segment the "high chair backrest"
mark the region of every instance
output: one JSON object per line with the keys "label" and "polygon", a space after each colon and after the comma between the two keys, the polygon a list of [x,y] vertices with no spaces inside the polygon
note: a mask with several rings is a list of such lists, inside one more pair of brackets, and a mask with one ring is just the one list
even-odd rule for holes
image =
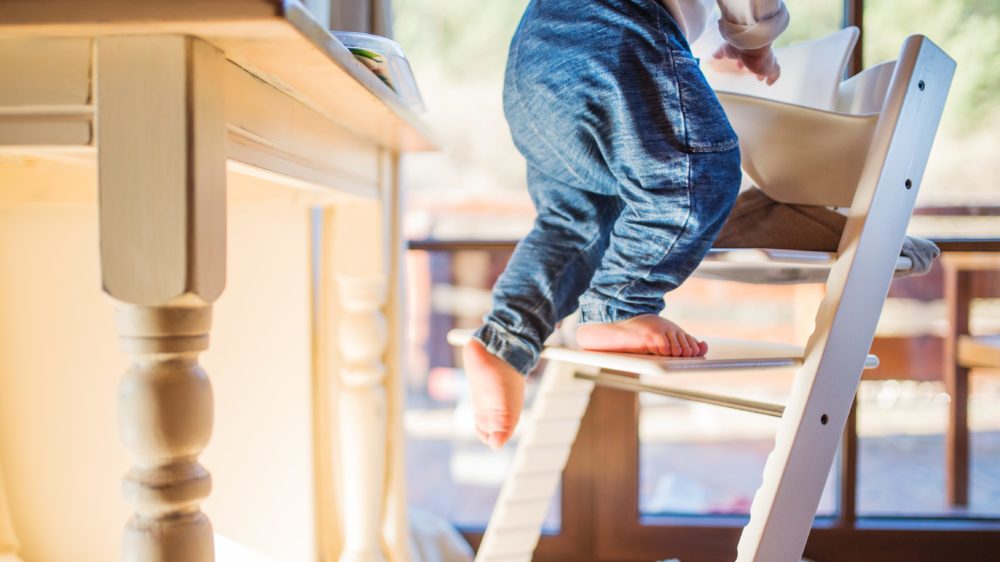
{"label": "high chair backrest", "polygon": [[711,63],[703,65],[703,70],[709,82],[715,90],[743,94],[830,111],[837,109],[838,86],[843,78],[850,56],[860,35],[857,27],[847,27],[825,37],[775,49],[775,54],[782,71],[781,78],[770,86],[748,73],[730,73],[715,71]]}
{"label": "high chair backrest", "polygon": [[757,187],[773,199],[785,203],[839,207],[851,207],[862,169],[869,155],[868,151],[895,67],[895,62],[884,63],[868,69],[847,81],[840,81],[858,35],[857,28],[846,28],[829,36],[775,50],[782,65],[782,76],[774,85],[768,86],[748,73],[737,75],[706,72],[740,138],[744,170]]}
{"label": "high chair backrest", "polygon": [[887,61],[867,69],[855,76],[839,84],[835,111],[855,115],[861,115],[879,113],[885,100],[885,97],[895,69],[896,61]]}

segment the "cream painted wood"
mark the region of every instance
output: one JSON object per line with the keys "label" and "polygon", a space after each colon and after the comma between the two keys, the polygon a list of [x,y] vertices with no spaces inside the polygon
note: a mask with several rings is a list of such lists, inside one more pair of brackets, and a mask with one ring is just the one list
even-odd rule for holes
{"label": "cream painted wood", "polygon": [[337,399],[337,431],[340,449],[337,477],[341,483],[341,504],[344,515],[344,544],[339,560],[343,562],[381,562],[385,560],[380,539],[385,496],[387,420],[386,415],[385,363],[383,358],[387,344],[386,318],[382,309],[386,303],[386,282],[383,276],[364,277],[341,275],[336,279],[341,307],[339,337],[339,389]]}
{"label": "cream painted wood", "polygon": [[211,385],[196,359],[207,348],[212,302],[220,296],[225,282],[225,130],[220,83],[225,60],[220,52],[206,42],[183,35],[102,37],[97,40],[97,96],[101,255],[104,290],[118,302],[118,330],[133,364],[122,381],[119,393],[119,422],[123,440],[136,460],[122,488],[136,513],[126,526],[122,547],[122,559],[135,562],[214,561],[212,526],[199,507],[211,489],[211,476],[197,461],[211,434],[213,414]]}
{"label": "cream painted wood", "polygon": [[11,518],[4,483],[3,474],[0,470],[0,562],[22,562],[18,555],[18,542],[14,530]]}
{"label": "cream painted wood", "polygon": [[326,395],[319,405],[326,406],[321,418],[330,425],[318,429],[318,435],[326,436],[326,448],[333,459],[319,465],[329,473],[319,475],[321,480],[332,479],[332,496],[329,492],[324,499],[335,502],[339,518],[329,514],[332,506],[320,506],[327,511],[326,520],[340,519],[340,527],[335,536],[326,538],[324,552],[343,561],[381,561],[387,559],[380,548],[386,491],[387,453],[386,441],[388,433],[385,355],[389,336],[384,308],[387,303],[387,279],[378,272],[380,260],[367,258],[383,253],[378,240],[367,240],[361,236],[381,227],[378,205],[371,202],[344,203],[325,212],[323,224],[325,256],[332,266],[323,273],[320,300],[320,318],[328,324],[321,331],[327,346],[321,352],[320,390]]}
{"label": "cream painted wood", "polygon": [[[317,401],[328,426],[317,431],[329,436],[326,447],[329,457],[319,459],[317,466],[333,478],[332,487],[320,482],[321,497],[334,502],[340,513],[340,532],[324,538],[324,552],[345,562],[409,560],[409,553],[402,452],[402,345],[403,307],[401,258],[402,244],[396,156],[383,151],[380,155],[380,197],[376,200],[339,201],[323,210],[319,310],[321,342],[317,388],[326,396]],[[332,506],[319,507],[329,520]]]}
{"label": "cream painted wood", "polygon": [[121,382],[119,394],[119,414],[122,439],[135,458],[135,464],[124,479],[123,494],[136,511],[127,525],[122,545],[122,558],[128,562],[214,561],[213,531],[209,519],[200,511],[200,504],[211,491],[211,476],[197,460],[211,436],[213,416],[212,388],[207,376],[197,363],[198,355],[208,348],[208,334],[211,323],[211,306],[197,297],[188,296],[156,307],[119,304],[117,312],[117,322],[124,350],[132,357],[133,364]]}
{"label": "cream painted wood", "polygon": [[[221,71],[220,93],[227,126],[226,155],[241,173],[266,176],[268,180],[297,188],[328,191],[332,189],[374,198],[378,178],[377,147],[373,141],[360,138],[336,119],[293,96],[276,84],[271,84],[231,61],[227,61]],[[0,64],[8,63],[15,75],[27,75],[31,81],[0,83],[0,145],[19,148],[25,154],[43,154],[50,160],[75,160],[84,164],[93,162],[93,99],[90,73],[96,70],[91,39],[29,38],[0,39]],[[24,52],[35,53],[24,62],[17,57]]]}
{"label": "cream painted wood", "polygon": [[332,467],[342,518],[342,542],[338,558],[343,562],[378,562],[386,560],[381,544],[386,492],[388,423],[386,386],[387,368],[385,361],[389,336],[385,308],[387,301],[386,255],[383,210],[377,202],[359,201],[335,206],[325,217],[326,241],[332,268],[325,282],[331,295],[336,295],[335,359],[327,365],[332,369],[328,376],[335,379],[335,393],[331,398],[333,409],[331,436],[335,438],[336,460]]}
{"label": "cream painted wood", "polygon": [[384,310],[387,322],[388,339],[384,360],[388,371],[385,381],[387,405],[386,415],[387,421],[386,449],[388,455],[386,471],[386,506],[382,524],[382,538],[392,562],[406,562],[419,557],[414,548],[409,525],[409,507],[406,484],[406,460],[404,455],[406,440],[403,423],[405,407],[405,389],[408,364],[406,360],[406,329],[407,321],[406,292],[407,274],[405,264],[407,251],[403,228],[404,201],[400,181],[400,154],[382,150],[380,154],[380,178],[385,260],[388,293]]}
{"label": "cream painted wood", "polygon": [[92,118],[90,78],[90,66],[92,43],[89,38],[55,38],[42,41],[25,38],[0,38],[0,66],[6,74],[18,78],[0,81],[0,144],[27,144],[82,145],[89,144],[92,139],[91,122]]}
{"label": "cream painted wood", "polygon": [[[383,472],[370,489],[385,499],[366,512],[380,514],[374,525],[386,557],[403,562],[409,558],[402,457],[402,284],[397,151],[432,148],[423,126],[408,108],[294,1],[248,0],[187,0],[147,2],[99,0],[82,5],[60,0],[12,0],[0,4],[0,55],[5,73],[10,67],[30,82],[0,84],[0,206],[17,204],[19,214],[41,203],[92,202],[96,197],[95,161],[100,172],[101,227],[104,285],[121,306],[164,318],[195,305],[209,307],[224,285],[226,211],[223,173],[255,188],[242,193],[246,201],[282,201],[303,205],[315,202],[378,214],[379,239],[364,239],[365,228],[346,233],[336,246],[353,249],[342,278],[383,279],[384,301],[378,311],[386,322],[382,382],[365,395],[384,398],[384,410],[373,415],[384,424]],[[349,516],[317,506],[316,538],[338,545],[337,532],[327,531]],[[213,513],[225,512],[229,523],[240,518],[234,499],[217,500],[220,490],[230,490],[240,474],[231,472],[208,502]],[[45,510],[31,510],[22,538],[34,548],[43,548]],[[336,326],[340,286],[333,275],[318,292],[330,295],[332,314],[316,322]],[[312,438],[336,442],[340,409],[328,404],[329,417]],[[230,443],[208,450],[212,466],[230,466],[238,447]],[[254,337],[242,337],[228,350],[206,353],[206,363],[231,366],[235,348]],[[282,337],[268,338],[284,351],[295,333],[282,326]],[[143,510],[171,508],[156,497],[139,505]],[[244,306],[221,321],[239,324],[248,307]],[[331,369],[337,384],[329,389],[339,405],[340,371]],[[332,461],[329,447],[317,447],[316,457]],[[338,498],[317,488],[316,503]],[[339,339],[316,346],[339,352]],[[319,479],[332,480],[339,471],[328,467]],[[158,363],[139,355],[132,358],[144,365]],[[188,499],[183,509],[193,511],[198,499]],[[225,395],[242,397],[247,393],[229,388]],[[261,551],[276,541],[260,537]],[[251,529],[250,514],[237,528]],[[177,44],[189,55],[180,64]],[[17,475],[24,479],[27,468],[20,462]],[[192,370],[195,356],[182,352]],[[138,422],[122,419],[123,431]],[[117,466],[106,453],[109,472]],[[309,548],[295,546],[295,557]]]}
{"label": "cream painted wood", "polygon": [[131,0],[99,0],[82,4],[74,0],[7,0],[0,3],[0,37],[89,37],[124,34],[173,34],[197,36],[219,49],[230,61],[337,122],[357,137],[397,151],[432,149],[431,135],[421,121],[394,92],[358,61],[296,0],[195,0],[135,2]]}
{"label": "cream painted wood", "polygon": [[598,370],[591,367],[581,367],[568,362],[550,361],[547,365],[523,432],[519,437],[514,457],[475,559],[482,562],[499,561],[530,561],[540,536],[545,517],[549,510],[589,401],[594,383],[575,377],[576,372],[596,374]]}
{"label": "cream painted wood", "polygon": [[97,56],[101,62],[97,70],[98,158],[103,283],[106,291],[117,300],[139,305],[157,305],[191,292],[211,303],[221,294],[225,281],[225,126],[221,94],[224,59],[219,50],[190,36],[107,36],[96,41]]}
{"label": "cream painted wood", "polygon": [[775,439],[775,447],[765,464],[763,481],[752,502],[750,521],[743,531],[738,548],[738,561],[793,561],[801,556],[856,390],[898,256],[955,69],[955,62],[924,36],[911,36],[904,42],[857,187],[837,261],[831,271],[825,296],[817,313],[816,329],[807,343],[805,361],[796,378]]}

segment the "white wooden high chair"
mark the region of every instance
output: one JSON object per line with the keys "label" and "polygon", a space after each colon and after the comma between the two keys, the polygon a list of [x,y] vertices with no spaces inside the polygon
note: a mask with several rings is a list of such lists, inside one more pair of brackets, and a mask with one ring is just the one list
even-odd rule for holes
{"label": "white wooden high chair", "polygon": [[[801,556],[863,369],[877,366],[877,359],[868,353],[893,272],[910,266],[899,253],[956,63],[925,36],[911,36],[905,41],[897,61],[873,67],[846,81],[839,81],[858,34],[853,27],[821,40],[786,48],[777,53],[784,71],[774,90],[760,85],[751,77],[710,76],[741,140],[745,171],[769,197],[782,202],[851,208],[838,253],[755,250],[715,250],[703,264],[714,276],[746,281],[771,272],[777,280],[826,278],[826,293],[816,315],[815,329],[804,348],[760,342],[709,339],[709,354],[703,358],[672,358],[584,351],[571,346],[548,345],[542,355],[548,362],[512,464],[475,560],[482,562],[530,561],[594,384],[634,391],[645,391],[782,418],[738,548],[739,562],[796,562]],[[782,404],[671,385],[672,374],[698,372],[784,368],[793,372],[789,401]],[[466,343],[469,333],[453,332],[448,339],[457,346]]]}

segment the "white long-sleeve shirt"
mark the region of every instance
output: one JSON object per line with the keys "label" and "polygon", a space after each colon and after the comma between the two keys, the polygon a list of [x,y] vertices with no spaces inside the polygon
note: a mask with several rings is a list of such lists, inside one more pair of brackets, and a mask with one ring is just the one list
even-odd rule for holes
{"label": "white long-sleeve shirt", "polygon": [[719,29],[723,38],[732,45],[742,49],[753,49],[771,44],[787,27],[789,19],[788,12],[782,0],[660,0],[679,25],[686,38],[692,43],[704,33],[716,4],[720,7]]}

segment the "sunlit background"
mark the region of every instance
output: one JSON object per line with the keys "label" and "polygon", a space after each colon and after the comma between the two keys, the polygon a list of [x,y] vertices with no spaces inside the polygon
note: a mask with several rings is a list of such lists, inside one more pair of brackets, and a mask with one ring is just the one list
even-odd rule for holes
{"label": "sunlit background", "polygon": [[[525,189],[524,164],[512,145],[502,114],[501,87],[508,42],[526,3],[522,0],[395,0],[395,35],[408,53],[429,109],[427,119],[444,144],[441,152],[407,157],[404,165],[407,199],[406,233],[410,240],[463,241],[475,240],[514,241],[527,232],[534,215]],[[980,370],[973,376],[970,409],[972,436],[972,481],[968,507],[949,506],[945,493],[944,435],[949,398],[941,381],[939,338],[947,328],[940,270],[927,276],[895,283],[875,343],[915,357],[907,365],[891,362],[867,375],[859,394],[859,516],[1000,517],[1000,373]],[[463,374],[443,336],[452,327],[473,327],[489,307],[489,290],[509,255],[509,249],[467,251],[440,245],[435,251],[409,251],[410,348],[406,421],[411,502],[468,529],[484,527],[513,449],[492,452],[475,441]],[[863,62],[866,67],[895,58],[905,36],[923,32],[959,62],[947,107],[921,189],[910,232],[927,236],[999,236],[1000,218],[977,210],[1000,207],[1000,4],[994,0],[868,0],[864,12]],[[645,514],[738,514],[747,512],[778,422],[658,397],[642,396],[640,423],[640,510]],[[666,298],[669,314],[694,333],[741,337],[766,334],[766,339],[802,343],[809,332],[822,286],[761,287],[692,280]],[[787,0],[792,22],[780,45],[821,37],[842,27],[844,6],[839,0]],[[764,396],[781,397],[788,378],[768,373],[729,375],[718,384],[743,385]],[[973,332],[1000,332],[1000,299],[980,299],[973,305]],[[833,514],[836,477],[829,481],[819,514]],[[549,530],[558,528],[558,510],[554,508],[547,522]]]}

